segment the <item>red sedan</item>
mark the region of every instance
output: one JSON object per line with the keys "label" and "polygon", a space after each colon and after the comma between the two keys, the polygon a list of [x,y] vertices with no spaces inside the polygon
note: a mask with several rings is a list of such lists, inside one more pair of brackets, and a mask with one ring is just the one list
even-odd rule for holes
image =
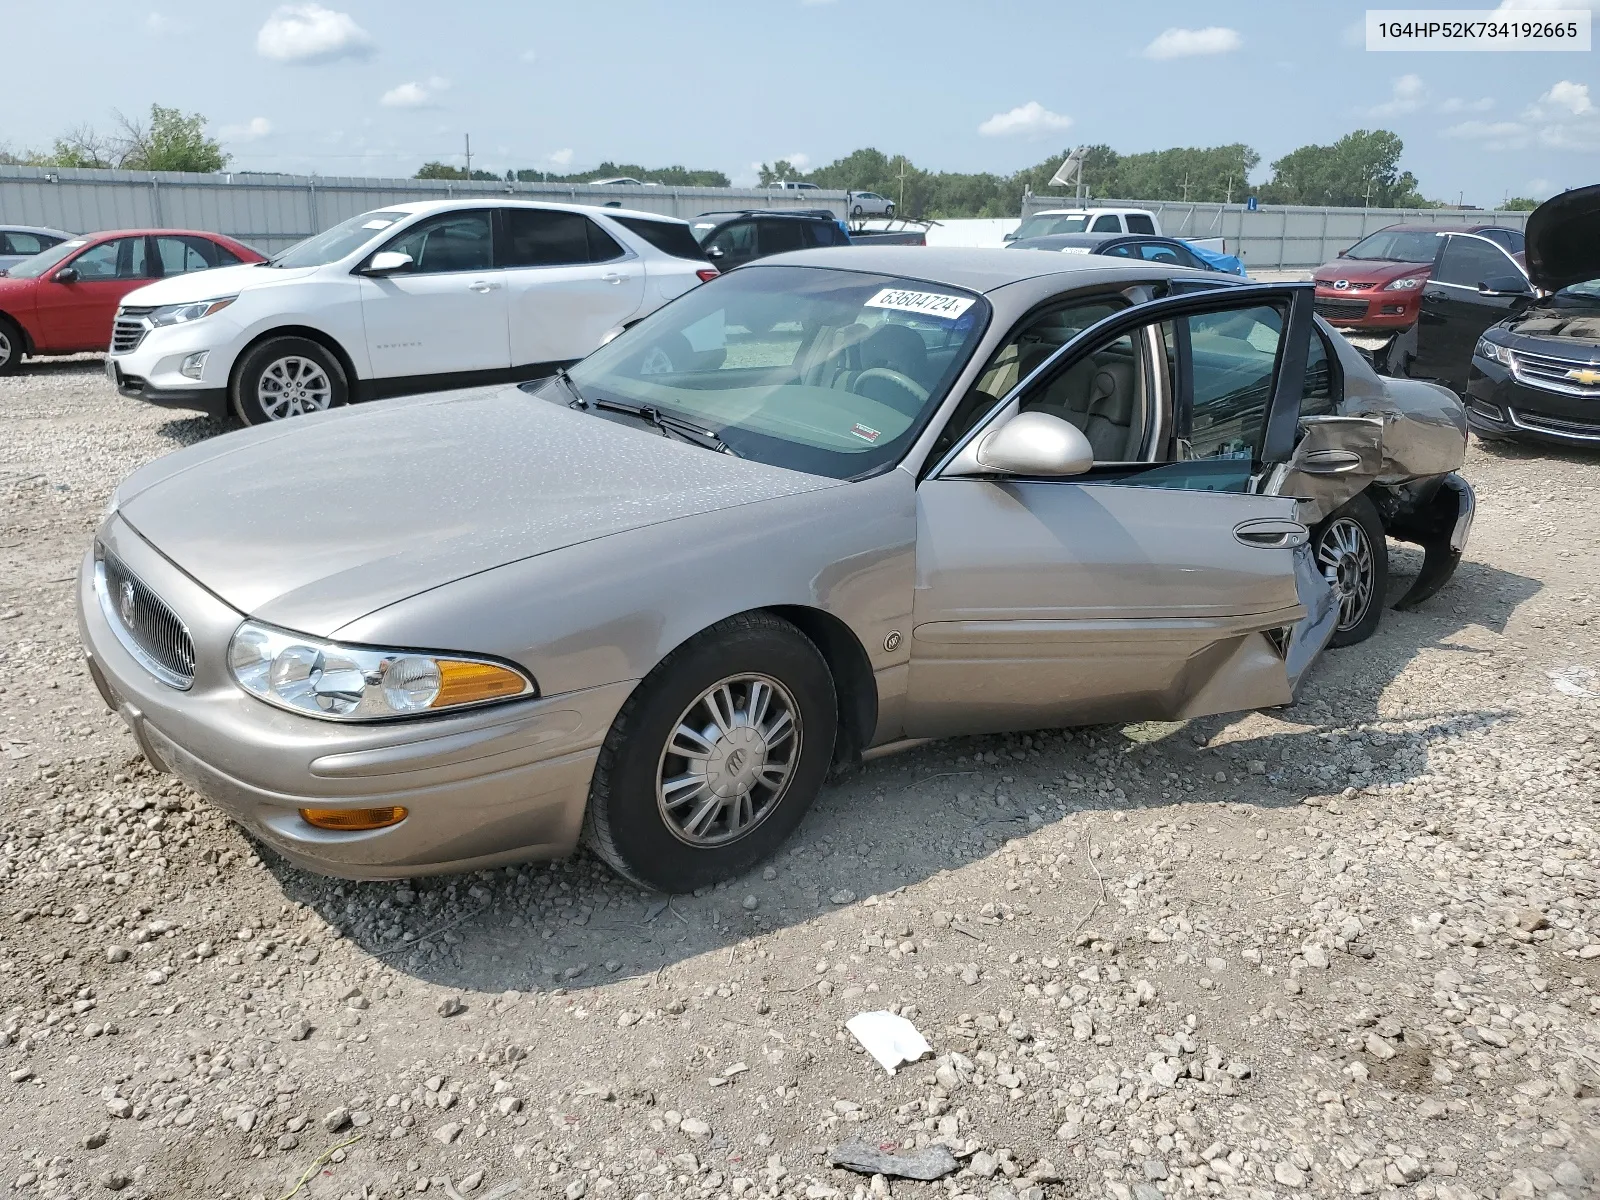
{"label": "red sedan", "polygon": [[107,350],[115,313],[124,295],[155,280],[199,270],[265,261],[260,253],[229,237],[206,232],[177,230],[119,230],[74,237],[11,267],[0,279],[0,375],[17,370],[23,355],[48,356]]}

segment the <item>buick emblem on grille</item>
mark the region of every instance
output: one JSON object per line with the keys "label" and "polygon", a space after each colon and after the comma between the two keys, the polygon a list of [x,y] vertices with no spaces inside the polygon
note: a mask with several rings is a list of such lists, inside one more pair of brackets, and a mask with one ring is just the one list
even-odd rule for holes
{"label": "buick emblem on grille", "polygon": [[129,580],[123,580],[118,591],[118,612],[125,626],[131,630],[134,627],[137,613],[136,594],[134,586]]}
{"label": "buick emblem on grille", "polygon": [[1348,279],[1337,279],[1332,285],[1335,290],[1347,290],[1350,285]]}

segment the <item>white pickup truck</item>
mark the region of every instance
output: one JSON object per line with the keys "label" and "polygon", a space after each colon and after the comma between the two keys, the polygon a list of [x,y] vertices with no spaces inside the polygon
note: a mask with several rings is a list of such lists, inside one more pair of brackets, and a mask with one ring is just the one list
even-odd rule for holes
{"label": "white pickup truck", "polygon": [[1108,233],[1122,233],[1162,235],[1160,221],[1152,211],[1139,209],[1091,208],[1045,210],[1025,218],[1017,230],[1004,236],[1006,241],[1057,234]]}

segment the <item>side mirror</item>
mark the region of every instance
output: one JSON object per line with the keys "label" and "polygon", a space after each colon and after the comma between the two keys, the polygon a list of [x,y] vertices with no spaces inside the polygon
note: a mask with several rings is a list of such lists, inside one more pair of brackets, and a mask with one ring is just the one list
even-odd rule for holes
{"label": "side mirror", "polygon": [[1335,258],[1343,258],[1347,255],[1353,247],[1346,247],[1338,251]]}
{"label": "side mirror", "polygon": [[1531,288],[1521,276],[1501,276],[1478,282],[1477,289],[1480,295],[1496,297],[1506,296],[1523,297],[1531,295]]}
{"label": "side mirror", "polygon": [[1094,461],[1094,450],[1086,437],[1074,424],[1044,412],[1022,412],[985,436],[976,450],[977,461],[983,466],[1002,473],[1021,476],[1068,476],[1080,474],[1090,469]]}
{"label": "side mirror", "polygon": [[55,273],[53,277],[54,281],[66,284],[71,284],[79,281],[80,275],[77,269],[73,267],[65,267]]}
{"label": "side mirror", "polygon": [[361,273],[370,276],[384,276],[411,270],[415,265],[413,257],[406,253],[394,251],[382,251],[375,255]]}
{"label": "side mirror", "polygon": [[714,247],[705,252],[708,259],[715,261],[726,256],[726,251],[720,247]]}

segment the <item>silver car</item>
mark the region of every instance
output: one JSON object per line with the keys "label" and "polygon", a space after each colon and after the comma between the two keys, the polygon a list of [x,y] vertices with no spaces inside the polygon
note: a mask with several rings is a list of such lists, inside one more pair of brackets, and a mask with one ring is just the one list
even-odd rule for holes
{"label": "silver car", "polygon": [[71,238],[72,234],[52,228],[11,225],[0,225],[0,275],[20,262]]}
{"label": "silver car", "polygon": [[408,877],[566,855],[582,839],[628,879],[664,890],[689,890],[748,869],[795,829],[832,767],[921,738],[1096,722],[1173,719],[1288,702],[1319,651],[1371,633],[1388,589],[1385,534],[1423,544],[1427,561],[1404,602],[1421,601],[1450,578],[1470,527],[1473,493],[1459,477],[1466,423],[1456,396],[1427,382],[1383,379],[1313,316],[1309,285],[1256,286],[1160,264],[1043,252],[855,247],[776,256],[737,270],[672,302],[558,377],[516,388],[418,396],[225,435],[146,465],[122,483],[83,563],[78,606],[92,675],[154,764],[176,773],[295,864],[342,877]]}

